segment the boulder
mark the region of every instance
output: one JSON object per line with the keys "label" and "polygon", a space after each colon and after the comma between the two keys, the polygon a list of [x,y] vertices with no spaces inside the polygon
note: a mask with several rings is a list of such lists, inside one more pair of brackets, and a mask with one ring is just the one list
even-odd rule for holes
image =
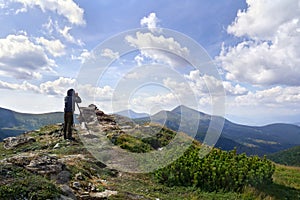
{"label": "boulder", "polygon": [[10,137],[6,138],[3,140],[4,144],[5,145],[3,145],[5,149],[12,149],[21,145],[28,143],[34,142],[36,141],[35,138],[31,137],[28,137],[21,136],[17,137]]}
{"label": "boulder", "polygon": [[56,179],[56,183],[59,184],[66,184],[70,181],[71,177],[71,173],[69,171],[63,170],[65,171],[62,171],[58,174],[57,175],[55,179]]}
{"label": "boulder", "polygon": [[68,185],[64,184],[65,185],[61,185],[60,188],[65,195],[70,199],[70,198],[76,200],[77,199],[75,193],[74,195],[73,191]]}
{"label": "boulder", "polygon": [[103,192],[92,192],[90,193],[90,197],[97,198],[105,198],[105,199],[113,195],[117,195],[118,192],[117,191],[107,190],[107,189]]}
{"label": "boulder", "polygon": [[25,166],[25,168],[33,172],[35,172],[41,174],[55,174],[59,173],[63,170],[64,164],[58,161],[56,157],[48,156],[49,155],[44,155],[31,160],[32,161],[28,164],[30,165]]}

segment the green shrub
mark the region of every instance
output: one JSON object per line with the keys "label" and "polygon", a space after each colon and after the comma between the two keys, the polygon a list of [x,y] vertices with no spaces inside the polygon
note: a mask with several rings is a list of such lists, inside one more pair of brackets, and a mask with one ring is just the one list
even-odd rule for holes
{"label": "green shrub", "polygon": [[267,184],[272,182],[272,176],[274,172],[275,166],[268,160],[266,158],[262,159],[256,156],[248,157],[244,154],[237,155],[235,150],[228,152],[217,149],[212,149],[210,153],[201,159],[199,153],[200,148],[196,146],[191,146],[185,153],[184,155],[174,162],[166,167],[156,171],[154,174],[158,181],[169,186],[191,186],[200,188],[207,191],[241,191],[246,185],[258,186],[261,184]]}
{"label": "green shrub", "polygon": [[150,145],[141,141],[141,140],[130,135],[126,134],[122,134],[116,138],[115,143],[115,144],[120,146],[122,148],[128,150],[132,152],[139,153],[143,153],[148,152],[152,149]]}
{"label": "green shrub", "polygon": [[11,183],[4,185],[0,186],[0,195],[1,199],[53,199],[59,196],[60,192],[53,183],[52,183],[48,180],[40,176],[36,175],[31,175],[23,178],[20,178]]}

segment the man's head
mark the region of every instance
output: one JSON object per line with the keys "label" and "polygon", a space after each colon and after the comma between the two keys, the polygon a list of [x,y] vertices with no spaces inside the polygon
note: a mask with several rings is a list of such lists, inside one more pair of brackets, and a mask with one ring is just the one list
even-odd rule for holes
{"label": "man's head", "polygon": [[67,96],[74,96],[75,92],[75,90],[73,89],[69,89],[67,92]]}

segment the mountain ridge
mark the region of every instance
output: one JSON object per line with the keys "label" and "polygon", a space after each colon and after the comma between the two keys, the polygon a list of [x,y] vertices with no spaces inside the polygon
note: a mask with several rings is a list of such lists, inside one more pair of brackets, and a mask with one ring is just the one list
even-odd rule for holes
{"label": "mountain ridge", "polygon": [[[169,128],[176,131],[181,127],[182,131],[191,134],[189,121],[190,122],[191,120],[199,124],[197,134],[194,138],[202,142],[204,139],[212,118],[215,117],[224,120],[224,124],[221,135],[217,143],[217,147],[223,149],[233,149],[228,146],[236,146],[238,143],[238,147],[239,152],[245,152],[250,155],[257,153],[262,156],[266,154],[274,153],[300,144],[300,127],[293,124],[277,123],[261,126],[252,126],[233,123],[225,118],[218,116],[213,116],[193,109],[186,106],[178,106],[170,111],[163,110],[148,118],[139,119],[136,121],[154,121],[158,123],[163,124]],[[222,140],[226,141],[226,145],[223,145]]]}
{"label": "mountain ridge", "polygon": [[[235,146],[240,153],[244,152],[250,155],[256,154],[261,155],[270,154],[299,145],[300,145],[300,127],[293,124],[281,123],[277,123],[261,126],[252,126],[233,123],[225,118],[218,116],[212,116],[203,112],[198,111],[183,105],[176,107],[170,111],[166,110],[160,111],[152,116],[139,118],[134,118],[134,121],[140,122],[151,121],[163,124],[167,127],[175,131],[181,131],[190,135],[192,134],[191,129],[197,130],[197,134],[194,135],[196,140],[203,141],[211,121],[212,117],[216,117],[224,120],[224,124],[222,132],[218,142],[216,144],[217,147],[225,150],[232,150]],[[37,129],[41,126],[49,124],[63,123],[63,113],[61,112],[38,114],[18,113],[8,109],[0,108],[0,142],[4,137],[15,136],[27,131]],[[141,115],[146,113],[137,113]]]}
{"label": "mountain ridge", "polygon": [[64,123],[63,122],[63,112],[54,112],[38,114],[23,113],[17,112],[4,108],[0,108],[0,141],[1,141],[5,138],[11,136],[15,136],[28,131],[37,129],[48,124]]}
{"label": "mountain ridge", "polygon": [[[94,157],[84,144],[82,137],[92,141],[100,137],[95,137],[104,134],[96,131],[97,123],[89,123],[94,125],[92,134],[83,126],[78,126],[73,135],[76,140],[64,140],[61,132],[62,124],[48,125],[37,130],[31,131],[14,138],[9,138],[0,143],[0,199],[7,199],[109,199],[190,199],[258,199],[262,197],[270,199],[297,199],[300,194],[300,185],[299,168],[293,168],[275,165],[274,182],[267,183],[262,187],[248,186],[241,191],[217,191],[210,192],[200,185],[175,186],[166,184],[158,179],[160,173],[168,173],[168,167],[154,173],[130,173],[117,170],[109,167],[100,160]],[[147,150],[140,144],[148,144],[155,148],[149,151],[160,151],[158,147],[166,146],[168,141],[172,139],[173,132],[163,127],[157,127],[161,134],[148,133],[153,137],[130,137],[131,133],[139,135],[134,129],[139,127],[142,132],[152,130],[151,124],[145,124],[137,127],[133,126],[129,129],[121,130],[127,119],[123,119],[124,124],[117,124],[113,115],[109,116],[96,111],[96,117],[102,130],[107,137],[117,146],[133,152]],[[209,164],[196,170],[192,165],[187,169],[177,170],[178,174],[191,173],[191,178],[199,176],[198,172],[212,174],[221,169],[231,172],[231,166],[235,166],[237,173],[233,174],[235,178],[240,171],[238,167],[241,160],[250,159],[243,155],[237,155],[234,151],[228,153],[215,149],[209,157],[214,159],[205,158]],[[184,160],[176,163],[191,164],[197,164],[195,160],[188,158],[192,157],[199,158],[199,153],[193,154],[200,143],[194,141]],[[262,162],[268,163],[269,161],[257,158],[254,164],[261,170]],[[217,155],[227,155],[238,159],[223,160]],[[249,178],[250,172],[242,163],[239,167],[244,170]],[[93,111],[93,109],[86,109],[85,115]],[[216,176],[210,181],[218,180],[221,176]],[[221,166],[212,168],[210,164]],[[105,141],[99,140],[103,145],[105,145]],[[199,178],[200,181],[208,179]],[[179,149],[182,145],[176,145]],[[117,159],[117,163],[123,160]],[[92,118],[86,117],[93,122]]]}
{"label": "mountain ridge", "polygon": [[142,113],[136,112],[130,109],[126,110],[124,110],[114,113],[115,114],[130,118],[134,119],[139,118],[146,117],[150,116],[150,115],[146,113]]}

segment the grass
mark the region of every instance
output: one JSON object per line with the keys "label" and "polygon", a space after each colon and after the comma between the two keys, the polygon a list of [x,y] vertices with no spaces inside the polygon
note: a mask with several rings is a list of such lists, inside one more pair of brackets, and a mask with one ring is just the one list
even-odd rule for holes
{"label": "grass", "polygon": [[39,175],[33,174],[22,168],[17,166],[11,165],[5,166],[7,165],[0,164],[0,195],[1,199],[24,199],[26,196],[29,199],[53,199],[59,196],[61,192],[54,183],[44,177]]}
{"label": "grass", "polygon": [[155,198],[166,200],[186,199],[188,200],[192,199],[199,200],[203,199],[214,200],[224,199],[229,200],[236,200],[240,199],[249,200],[279,200],[284,199],[291,200],[300,199],[300,168],[294,167],[289,167],[280,165],[276,165],[276,170],[273,176],[274,181],[271,185],[260,186],[257,188],[251,187],[247,187],[241,192],[206,192],[194,187],[168,187],[157,183],[151,175],[143,174],[134,174],[122,173],[121,178],[109,178],[107,182],[111,183],[107,186],[111,189],[119,191],[118,195],[108,198],[114,200],[121,199],[157,199]]}
{"label": "grass", "polygon": [[283,185],[300,190],[300,168],[298,167],[293,167],[280,165],[276,165],[276,169],[273,178],[275,183],[277,183],[281,185]]}
{"label": "grass", "polygon": [[[153,175],[147,174],[134,174],[119,172],[110,169],[100,162],[94,159],[88,151],[83,146],[80,142],[68,142],[62,139],[62,137],[57,137],[51,133],[59,128],[59,126],[48,126],[36,131],[28,134],[35,138],[36,142],[29,144],[22,145],[12,150],[7,150],[3,148],[3,143],[0,143],[0,160],[26,151],[41,153],[56,154],[61,158],[70,155],[84,154],[84,159],[74,157],[74,159],[66,162],[66,168],[71,174],[71,181],[75,181],[75,175],[80,172],[84,178],[79,182],[84,186],[92,183],[101,191],[106,189],[119,191],[117,195],[107,198],[112,200],[135,199],[147,199],[174,200],[178,199],[197,200],[206,199],[210,200],[217,199],[236,200],[240,199],[251,200],[263,200],[300,199],[300,168],[277,165],[273,177],[274,183],[256,188],[252,187],[247,187],[241,192],[205,192],[199,188],[191,187],[169,187],[157,182]],[[53,199],[61,192],[58,188],[56,184],[47,177],[34,174],[19,166],[0,164],[0,199],[12,199],[16,198],[23,199],[26,197],[33,199]],[[158,141],[159,146],[167,144],[165,142],[172,136],[172,132],[166,132],[169,130],[165,130],[160,137],[152,137]],[[61,147],[57,149],[52,149],[56,143],[60,143]],[[132,137],[125,137],[121,144],[126,143],[128,138],[132,140]],[[133,143],[139,147],[140,140]],[[101,180],[107,180],[106,184],[101,183]],[[148,143],[144,141],[147,144],[152,144],[152,141]]]}

